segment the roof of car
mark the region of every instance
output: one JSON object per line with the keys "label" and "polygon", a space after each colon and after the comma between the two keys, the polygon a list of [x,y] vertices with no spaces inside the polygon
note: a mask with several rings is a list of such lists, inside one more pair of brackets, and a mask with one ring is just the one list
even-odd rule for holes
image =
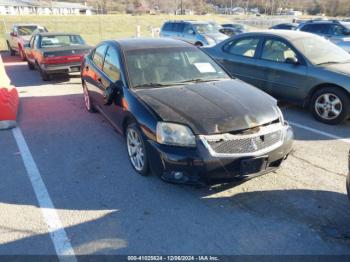
{"label": "roof of car", "polygon": [[168,20],[170,21],[166,21],[166,23],[183,23],[198,24],[205,24],[214,23],[211,21],[195,20]]}
{"label": "roof of car", "polygon": [[192,47],[194,46],[184,41],[174,39],[170,38],[127,38],[129,39],[125,39],[115,40],[120,46],[124,51],[142,49],[162,48],[173,47]]}
{"label": "roof of car", "polygon": [[38,34],[42,36],[53,36],[68,35],[80,35],[76,33],[72,33],[58,32],[39,32]]}
{"label": "roof of car", "polygon": [[33,26],[42,27],[42,26],[38,24],[28,23],[17,23],[12,25],[17,27],[20,26]]}
{"label": "roof of car", "polygon": [[257,35],[274,36],[278,36],[286,39],[290,41],[294,40],[295,39],[307,37],[316,37],[318,36],[314,34],[301,31],[287,30],[265,30],[261,31],[252,32],[241,34],[239,36]]}

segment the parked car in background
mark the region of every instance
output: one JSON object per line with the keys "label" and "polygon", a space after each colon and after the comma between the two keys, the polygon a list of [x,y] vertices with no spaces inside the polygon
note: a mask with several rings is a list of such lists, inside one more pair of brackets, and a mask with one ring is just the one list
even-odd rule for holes
{"label": "parked car in background", "polygon": [[220,32],[228,36],[229,37],[235,36],[238,33],[235,30],[235,29],[228,27],[223,27],[219,29]]}
{"label": "parked car in background", "polygon": [[311,109],[314,117],[318,120],[328,124],[337,124],[349,117],[350,109],[350,54],[327,40],[314,34],[287,30],[268,30],[268,31],[249,33],[239,35],[210,48],[202,48],[206,52],[220,63],[234,76],[255,86],[279,99],[289,101]]}
{"label": "parked car in background", "polygon": [[311,20],[304,23],[301,23],[299,27],[295,30],[312,33],[324,37],[328,39],[345,50],[350,53],[350,27],[348,23],[341,22],[336,20]]}
{"label": "parked car in background", "polygon": [[172,182],[192,184],[211,183],[235,179],[245,179],[277,169],[291,151],[293,132],[284,119],[275,99],[263,92],[237,79],[233,79],[213,60],[199,49],[183,41],[163,38],[153,39],[128,39],[102,42],[86,57],[82,65],[82,80],[86,109],[90,111],[97,110],[103,114],[121,134],[125,135],[127,150],[131,165],[140,175],[147,175],[150,170],[165,180]]}
{"label": "parked car in background", "polygon": [[6,33],[6,43],[11,56],[13,56],[18,52],[22,60],[25,62],[26,58],[24,50],[24,45],[28,43],[31,36],[34,32],[47,32],[47,29],[45,27],[35,24],[14,24],[11,30],[7,35]]}
{"label": "parked car in background", "polygon": [[56,74],[66,74],[76,72],[80,72],[81,63],[85,55],[90,51],[91,47],[87,45],[81,36],[76,34],[60,33],[38,33],[33,35],[28,44],[25,45],[25,52],[29,69],[38,69],[43,80],[46,81],[50,79],[51,75]]}
{"label": "parked car in background", "polygon": [[348,169],[349,169],[347,178],[346,183],[347,193],[350,200],[350,152],[349,150],[348,163]]}
{"label": "parked car in background", "polygon": [[218,26],[211,22],[199,21],[186,20],[188,21],[171,21],[165,22],[161,29],[160,34],[161,37],[169,37],[181,40],[188,42],[197,46],[211,46],[216,44],[228,38],[229,37],[220,32]]}
{"label": "parked car in background", "polygon": [[235,34],[235,35],[248,32],[248,31],[247,27],[243,24],[237,23],[228,23],[220,25],[224,28],[232,28],[234,30]]}
{"label": "parked car in background", "polygon": [[280,23],[282,24],[278,24],[271,27],[268,29],[275,29],[290,30],[294,30],[300,25],[296,23]]}

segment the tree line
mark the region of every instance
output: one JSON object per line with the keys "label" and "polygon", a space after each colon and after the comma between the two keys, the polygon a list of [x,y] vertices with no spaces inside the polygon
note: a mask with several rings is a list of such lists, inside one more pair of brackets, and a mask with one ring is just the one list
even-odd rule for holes
{"label": "tree line", "polygon": [[228,9],[232,7],[242,7],[246,9],[259,8],[260,13],[271,14],[276,14],[278,10],[285,9],[291,9],[301,11],[312,15],[323,14],[330,16],[350,16],[350,0],[84,0],[67,0],[67,2],[85,2],[100,13],[116,13],[120,12],[137,13],[149,12],[150,10],[160,12],[171,13],[175,13],[176,10],[184,9],[193,10],[196,14],[212,13],[218,10],[213,7],[227,8]]}

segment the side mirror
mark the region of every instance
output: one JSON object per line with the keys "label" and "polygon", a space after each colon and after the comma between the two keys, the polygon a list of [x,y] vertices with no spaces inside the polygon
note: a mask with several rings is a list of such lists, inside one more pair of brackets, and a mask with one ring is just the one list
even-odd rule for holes
{"label": "side mirror", "polygon": [[192,29],[190,29],[186,32],[191,35],[195,35],[195,31]]}
{"label": "side mirror", "polygon": [[17,33],[16,32],[12,32],[11,31],[10,36],[15,37],[17,37]]}
{"label": "side mirror", "polygon": [[120,80],[117,81],[109,86],[104,92],[104,97],[105,105],[110,105],[114,102],[116,98],[120,93],[123,87],[123,82]]}
{"label": "side mirror", "polygon": [[300,63],[299,62],[297,58],[295,57],[289,57],[285,59],[285,63],[296,65]]}

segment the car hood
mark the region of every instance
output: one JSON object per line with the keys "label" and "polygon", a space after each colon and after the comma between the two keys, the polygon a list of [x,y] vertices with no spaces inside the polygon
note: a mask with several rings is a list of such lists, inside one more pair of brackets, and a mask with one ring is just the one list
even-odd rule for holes
{"label": "car hood", "polygon": [[135,92],[163,121],[181,123],[190,127],[195,134],[207,135],[242,130],[268,123],[275,120],[279,117],[276,105],[276,100],[262,91],[239,80],[226,80],[213,82],[193,84],[182,86],[169,87],[138,90]]}
{"label": "car hood", "polygon": [[327,69],[336,73],[344,74],[346,75],[350,75],[350,63],[343,63],[339,64],[331,64],[324,67],[327,68]]}
{"label": "car hood", "polygon": [[207,33],[209,34],[204,34],[207,36],[213,39],[214,39],[214,41],[218,43],[219,42],[226,40],[228,37],[228,36],[222,33]]}

